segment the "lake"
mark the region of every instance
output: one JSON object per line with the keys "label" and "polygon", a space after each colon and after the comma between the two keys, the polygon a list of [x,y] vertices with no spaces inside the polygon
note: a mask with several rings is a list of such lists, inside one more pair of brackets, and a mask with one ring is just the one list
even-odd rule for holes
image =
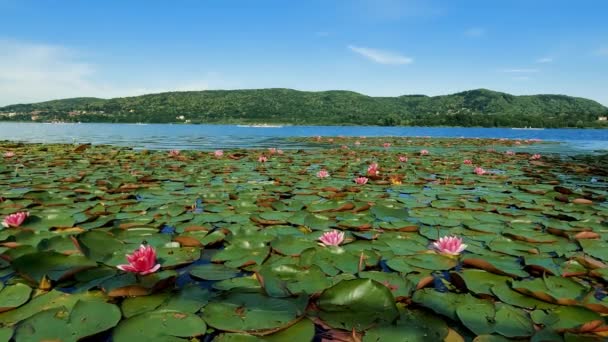
{"label": "lake", "polygon": [[86,143],[128,146],[140,149],[185,149],[208,150],[218,148],[262,148],[276,146],[283,148],[307,148],[300,142],[288,141],[287,137],[330,136],[420,136],[443,137],[464,137],[526,139],[536,138],[548,141],[558,141],[560,145],[546,145],[539,148],[545,152],[575,153],[588,152],[608,152],[608,130],[574,129],[551,129],[535,130],[500,128],[423,127],[334,126],[286,126],[278,128],[244,127],[233,125],[184,125],[162,124],[112,124],[100,123],[64,124],[24,123],[1,122],[0,127],[0,140],[5,140],[42,143]]}

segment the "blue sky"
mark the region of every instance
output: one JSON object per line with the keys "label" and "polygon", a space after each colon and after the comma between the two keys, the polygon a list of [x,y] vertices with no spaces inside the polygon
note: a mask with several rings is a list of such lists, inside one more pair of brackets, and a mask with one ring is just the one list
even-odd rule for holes
{"label": "blue sky", "polygon": [[438,95],[478,88],[485,88],[517,94],[557,93],[591,98],[608,106],[608,1],[524,0],[461,0],[455,1],[411,0],[306,0],[94,1],[57,1],[0,0],[0,105],[81,96],[113,97],[176,90],[231,89],[281,87],[305,90],[347,89],[375,96],[414,94]]}

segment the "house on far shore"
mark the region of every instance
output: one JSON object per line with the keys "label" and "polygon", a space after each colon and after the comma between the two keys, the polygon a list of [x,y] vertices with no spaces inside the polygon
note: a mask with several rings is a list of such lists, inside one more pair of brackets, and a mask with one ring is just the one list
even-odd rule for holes
{"label": "house on far shore", "polygon": [[602,116],[598,117],[597,121],[608,121],[608,117],[606,116]]}

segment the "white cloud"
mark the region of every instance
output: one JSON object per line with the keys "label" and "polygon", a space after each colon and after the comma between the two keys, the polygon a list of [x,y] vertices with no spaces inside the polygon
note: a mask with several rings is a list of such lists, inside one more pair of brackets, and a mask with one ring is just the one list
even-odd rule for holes
{"label": "white cloud", "polygon": [[464,32],[465,36],[473,38],[475,38],[483,36],[486,34],[486,30],[483,28],[477,27],[473,27],[468,29]]}
{"label": "white cloud", "polygon": [[537,69],[527,68],[513,68],[511,69],[506,69],[500,70],[501,72],[508,73],[537,73],[541,70]]}
{"label": "white cloud", "polygon": [[551,63],[553,62],[553,58],[549,57],[542,57],[544,58],[540,58],[536,60],[537,63],[541,63],[543,64],[547,63]]}
{"label": "white cloud", "polygon": [[413,59],[409,57],[404,56],[394,52],[363,47],[349,45],[348,48],[352,51],[370,60],[380,64],[395,65],[400,65],[409,64],[413,63]]}
{"label": "white cloud", "polygon": [[597,55],[604,56],[608,56],[608,47],[603,47],[599,49],[596,52]]}
{"label": "white cloud", "polygon": [[[58,45],[31,43],[8,40],[0,40],[0,106],[18,103],[27,103],[74,97],[100,97],[104,98],[132,96],[170,91],[201,90],[210,89],[207,80],[176,81],[152,87],[118,86],[101,82],[96,78],[97,72],[95,65],[83,60],[77,51]],[[216,78],[212,73],[208,73],[205,77]]]}

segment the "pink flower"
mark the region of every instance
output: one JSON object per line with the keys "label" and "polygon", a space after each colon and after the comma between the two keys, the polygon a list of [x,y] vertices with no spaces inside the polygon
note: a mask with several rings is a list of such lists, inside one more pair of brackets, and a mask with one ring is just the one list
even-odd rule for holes
{"label": "pink flower", "polygon": [[463,162],[463,164],[467,165],[471,165],[472,164],[472,160],[469,159],[465,159]]}
{"label": "pink flower", "polygon": [[353,143],[357,146],[358,146],[362,143],[360,141],[356,141]]}
{"label": "pink flower", "polygon": [[321,141],[322,139],[322,137],[320,136],[316,136],[315,140],[316,138],[316,141]]}
{"label": "pink flower", "polygon": [[8,151],[4,153],[4,157],[7,158],[11,158],[15,156],[15,153],[11,151]]}
{"label": "pink flower", "polygon": [[341,244],[343,242],[344,238],[344,232],[340,232],[336,230],[331,230],[333,231],[323,233],[323,235],[319,238],[320,242],[324,244],[326,246],[337,246]]}
{"label": "pink flower", "polygon": [[420,155],[428,155],[429,153],[429,151],[425,149],[424,149],[420,151]]}
{"label": "pink flower", "polygon": [[341,148],[344,149],[348,149],[348,146],[346,145],[342,145]]}
{"label": "pink flower", "polygon": [[405,156],[399,156],[398,158],[400,162],[407,162],[408,160],[409,159]]}
{"label": "pink flower", "polygon": [[260,155],[258,159],[258,162],[262,163],[266,163],[268,160],[268,158],[266,156],[262,155]]}
{"label": "pink flower", "polygon": [[541,158],[541,155],[539,154],[534,154],[529,158],[532,160],[537,160]]}
{"label": "pink flower", "polygon": [[218,157],[222,157],[224,154],[223,150],[218,150],[214,151],[214,156],[220,158]]}
{"label": "pink flower", "polygon": [[319,178],[326,178],[330,176],[327,170],[323,169],[319,171],[318,171],[316,175]]}
{"label": "pink flower", "polygon": [[391,145],[391,143],[385,142],[383,145],[384,148],[389,148]]}
{"label": "pink flower", "polygon": [[487,149],[488,150],[486,151],[491,153],[497,151],[495,149],[491,148]]}
{"label": "pink flower", "polygon": [[275,154],[276,152],[276,148],[268,148],[269,153],[271,154]]}
{"label": "pink flower", "polygon": [[361,176],[360,177],[356,177],[354,180],[355,183],[359,185],[363,185],[367,183],[369,178]]}
{"label": "pink flower", "polygon": [[277,154],[282,155],[284,154],[284,151],[281,149],[277,149],[276,152]]}
{"label": "pink flower", "polygon": [[333,138],[329,138],[327,141],[330,143],[331,143],[335,140]]}
{"label": "pink flower", "polygon": [[175,157],[180,155],[180,151],[178,150],[170,150],[169,153],[168,153],[170,157]]}
{"label": "pink flower", "polygon": [[521,143],[522,142],[518,141],[513,142],[517,145],[521,145]]}
{"label": "pink flower", "polygon": [[478,175],[483,175],[487,173],[484,169],[480,167],[476,167],[474,170],[474,174],[475,173]]}
{"label": "pink flower", "polygon": [[511,156],[515,155],[515,152],[513,151],[509,151],[511,150],[507,151],[506,150],[505,154]]}
{"label": "pink flower", "polygon": [[2,222],[2,226],[7,227],[5,228],[14,227],[18,227],[25,221],[28,216],[29,218],[29,212],[17,212],[6,216]]}
{"label": "pink flower", "polygon": [[143,275],[153,273],[160,269],[161,265],[157,263],[157,258],[155,249],[151,246],[142,244],[140,247],[131,254],[126,255],[127,260],[128,264],[117,265],[117,268],[123,271],[128,272],[137,273]]}
{"label": "pink flower", "polygon": [[379,167],[377,163],[372,163],[368,166],[367,173],[367,174],[371,176],[375,176],[379,174]]}
{"label": "pink flower", "polygon": [[444,236],[437,241],[433,243],[433,247],[440,253],[442,254],[454,256],[458,255],[466,249],[467,245],[462,243],[462,239],[454,236]]}

